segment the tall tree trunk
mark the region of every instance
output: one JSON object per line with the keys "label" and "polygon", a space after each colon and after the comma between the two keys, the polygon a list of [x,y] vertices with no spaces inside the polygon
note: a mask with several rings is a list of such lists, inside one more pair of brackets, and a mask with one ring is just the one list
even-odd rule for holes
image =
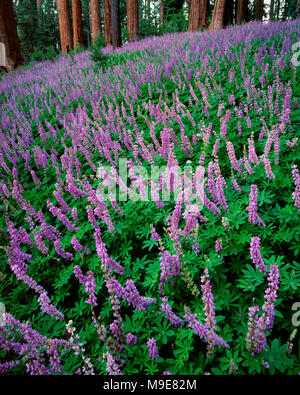
{"label": "tall tree trunk", "polygon": [[68,0],[57,0],[58,17],[59,23],[59,27],[61,44],[61,48],[63,55],[67,54],[69,51],[73,49],[73,42],[71,22],[70,17],[70,13],[69,9]]}
{"label": "tall tree trunk", "polygon": [[42,0],[36,0],[36,5],[38,11],[40,6],[41,1]]}
{"label": "tall tree trunk", "polygon": [[269,19],[272,21],[274,20],[274,0],[271,0],[270,5]]}
{"label": "tall tree trunk", "polygon": [[127,13],[127,28],[129,35],[129,40],[132,41],[137,41],[138,39],[139,19],[138,0],[128,0],[126,1]]}
{"label": "tall tree trunk", "polygon": [[189,24],[188,31],[194,32],[198,30],[201,27],[203,27],[207,25],[207,15],[208,1],[206,0],[191,0],[190,12],[189,17]]}
{"label": "tall tree trunk", "polygon": [[210,24],[208,30],[214,30],[221,29],[223,28],[223,24],[224,16],[225,12],[226,0],[215,0],[214,8],[213,10],[212,19]]}
{"label": "tall tree trunk", "polygon": [[5,64],[1,65],[5,67],[8,70],[15,68],[24,63],[24,61],[21,53],[19,37],[18,37],[16,25],[12,0],[2,0],[0,10],[0,41],[4,42],[5,48]]}
{"label": "tall tree trunk", "polygon": [[74,49],[75,47],[83,45],[83,36],[82,21],[82,17],[81,0],[72,0],[72,9],[73,29],[73,35]]}
{"label": "tall tree trunk", "polygon": [[151,11],[150,4],[150,0],[147,0],[147,19],[149,22],[150,18],[150,9]]}
{"label": "tall tree trunk", "polygon": [[280,0],[276,0],[276,16],[277,20],[279,20],[280,12]]}
{"label": "tall tree trunk", "polygon": [[246,21],[248,8],[247,0],[237,0],[237,4],[236,19],[236,24],[240,25],[242,23],[245,21]]}
{"label": "tall tree trunk", "polygon": [[260,21],[262,21],[263,17],[264,5],[264,0],[255,0],[254,2],[254,6],[255,20]]}
{"label": "tall tree trunk", "polygon": [[164,25],[165,11],[164,0],[160,0],[160,22],[162,26]]}
{"label": "tall tree trunk", "polygon": [[104,30],[105,40],[107,45],[112,45],[112,34],[111,25],[112,27],[111,18],[111,11],[110,0],[103,0],[104,16]]}
{"label": "tall tree trunk", "polygon": [[233,0],[227,0],[226,3],[225,11],[224,16],[223,24],[224,26],[228,26],[233,24],[233,15],[234,11],[233,9],[234,7]]}
{"label": "tall tree trunk", "polygon": [[101,17],[100,0],[90,0],[91,23],[91,30],[92,40],[96,39],[98,35],[102,34],[101,19]]}
{"label": "tall tree trunk", "polygon": [[119,0],[110,0],[111,10],[111,20],[112,40],[112,44],[114,49],[118,47],[121,47],[122,43],[121,35],[120,14],[120,7]]}

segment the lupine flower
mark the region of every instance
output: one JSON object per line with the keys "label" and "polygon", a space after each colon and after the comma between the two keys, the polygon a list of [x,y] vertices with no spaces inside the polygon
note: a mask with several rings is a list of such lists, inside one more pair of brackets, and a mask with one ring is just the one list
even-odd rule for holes
{"label": "lupine flower", "polygon": [[96,286],[95,280],[94,278],[94,274],[92,271],[88,271],[87,276],[83,275],[83,274],[79,266],[75,266],[73,270],[75,275],[78,279],[80,283],[84,285],[85,289],[85,292],[89,294],[89,296],[86,302],[87,303],[93,306],[97,306],[97,298],[95,294]]}
{"label": "lupine flower", "polygon": [[300,210],[300,177],[297,165],[293,165],[292,168],[292,175],[294,182],[295,186],[295,190],[292,194],[292,197],[295,202],[294,204],[297,208],[299,212]]}
{"label": "lupine flower", "polygon": [[158,358],[159,358],[158,348],[157,347],[156,342],[154,338],[150,338],[147,343],[150,359],[154,360]]}
{"label": "lupine flower", "polygon": [[253,238],[252,236],[250,247],[250,254],[253,262],[260,271],[265,274],[267,273],[267,268],[261,256],[260,251],[260,238],[256,236],[254,236]]}
{"label": "lupine flower", "polygon": [[138,344],[137,343],[137,336],[133,335],[132,333],[128,333],[126,336],[126,343],[129,345],[133,344],[134,345]]}
{"label": "lupine flower", "polygon": [[215,245],[215,251],[218,252],[222,250],[223,248],[222,243],[222,239],[217,239]]}
{"label": "lupine flower", "polygon": [[271,264],[268,277],[268,287],[264,295],[265,301],[262,307],[264,313],[260,316],[257,315],[259,308],[258,306],[250,307],[249,310],[249,317],[247,339],[247,343],[249,351],[253,355],[258,354],[265,349],[266,341],[266,332],[271,331],[274,321],[275,316],[274,309],[275,308],[274,304],[277,298],[277,293],[279,286],[279,278],[280,276],[278,266],[275,262],[273,265]]}
{"label": "lupine flower", "polygon": [[253,184],[251,186],[251,190],[249,196],[248,216],[248,221],[253,224],[259,223],[257,224],[265,226],[264,222],[261,219],[258,215],[257,212],[258,209],[257,204],[257,185]]}
{"label": "lupine flower", "polygon": [[178,327],[183,326],[184,324],[183,320],[175,314],[172,310],[171,306],[167,303],[168,301],[169,300],[165,297],[163,298],[162,299],[161,310],[166,313],[165,316],[171,323],[173,326]]}
{"label": "lupine flower", "polygon": [[104,354],[103,353],[103,358],[106,359],[107,363],[107,373],[110,375],[123,375],[118,365],[112,355],[108,352]]}

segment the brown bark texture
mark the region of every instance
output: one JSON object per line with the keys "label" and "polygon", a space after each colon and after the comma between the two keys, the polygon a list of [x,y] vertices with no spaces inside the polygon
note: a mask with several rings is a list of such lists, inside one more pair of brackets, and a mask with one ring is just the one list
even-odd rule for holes
{"label": "brown bark texture", "polygon": [[274,0],[271,0],[270,5],[269,19],[272,21],[274,20]]}
{"label": "brown bark texture", "polygon": [[111,10],[111,20],[112,40],[112,44],[114,49],[115,49],[122,46],[121,34],[120,13],[120,7],[119,0],[110,0]]}
{"label": "brown bark texture", "polygon": [[215,0],[214,8],[213,10],[212,19],[210,24],[208,30],[213,30],[222,29],[223,27],[224,13],[225,15],[226,0]]}
{"label": "brown bark texture", "polygon": [[246,21],[247,15],[247,9],[248,7],[247,0],[237,0],[236,20],[236,24],[240,25],[242,23],[245,21]]}
{"label": "brown bark texture", "polygon": [[110,0],[103,0],[104,16],[104,30],[105,40],[107,45],[112,45],[112,41],[111,22],[111,15]]}
{"label": "brown bark texture", "polygon": [[132,41],[137,41],[138,39],[139,20],[138,19],[139,15],[138,14],[138,0],[128,0],[126,1],[127,13],[127,28],[129,36],[129,40]]}
{"label": "brown bark texture", "polygon": [[223,26],[228,26],[233,24],[234,6],[233,0],[226,0],[226,4],[224,16],[223,22]]}
{"label": "brown bark texture", "polygon": [[16,25],[12,0],[1,0],[0,15],[0,41],[4,43],[5,47],[6,56],[5,63],[5,67],[8,71],[19,66],[24,63],[24,61],[21,53],[19,37],[18,37]]}
{"label": "brown bark texture", "polygon": [[74,49],[75,47],[83,45],[83,34],[82,19],[82,15],[81,0],[72,0],[72,10],[73,30],[73,37]]}
{"label": "brown bark texture", "polygon": [[165,10],[164,5],[164,0],[161,0],[160,3],[160,21],[161,25],[164,25]]}
{"label": "brown bark texture", "polygon": [[57,0],[58,17],[59,23],[60,38],[61,44],[61,48],[63,55],[67,54],[69,51],[73,49],[73,42],[72,29],[70,17],[70,12],[68,2],[68,0]]}
{"label": "brown bark texture", "polygon": [[100,0],[90,0],[91,23],[91,30],[92,40],[96,39],[98,35],[102,34],[101,19],[101,17]]}
{"label": "brown bark texture", "polygon": [[260,21],[262,21],[263,17],[264,4],[264,0],[255,0],[254,3],[255,20]]}
{"label": "brown bark texture", "polygon": [[200,27],[203,27],[207,25],[207,13],[208,1],[206,0],[191,0],[190,12],[189,17],[189,26],[188,31],[193,32],[197,31]]}

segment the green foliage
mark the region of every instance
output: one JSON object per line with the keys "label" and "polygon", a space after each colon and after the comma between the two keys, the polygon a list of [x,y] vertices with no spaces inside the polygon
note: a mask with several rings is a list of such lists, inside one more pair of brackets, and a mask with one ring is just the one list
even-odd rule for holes
{"label": "green foliage", "polygon": [[103,47],[105,47],[105,41],[102,35],[98,35],[98,36],[94,41],[91,47],[90,48],[90,56],[92,61],[94,62],[99,66],[103,68],[108,65],[107,64],[108,56],[103,53]]}
{"label": "green foliage", "polygon": [[49,60],[54,61],[58,54],[55,50],[53,46],[49,46],[45,47],[41,47],[43,48],[37,47],[35,48],[31,56],[31,60],[34,61],[40,61]]}
{"label": "green foliage", "polygon": [[170,16],[166,21],[162,28],[162,32],[164,33],[168,33],[183,32],[187,30],[188,26],[188,19],[182,9],[178,13],[172,14]]}

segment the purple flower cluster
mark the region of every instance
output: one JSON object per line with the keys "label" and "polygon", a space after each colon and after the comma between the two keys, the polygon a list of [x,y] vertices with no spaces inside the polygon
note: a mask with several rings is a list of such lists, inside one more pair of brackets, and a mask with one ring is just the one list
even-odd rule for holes
{"label": "purple flower cluster", "polygon": [[[68,342],[62,339],[51,339],[44,336],[32,328],[29,322],[23,323],[10,314],[6,313],[5,316],[5,326],[0,328],[0,348],[6,351],[19,356],[20,360],[11,361],[1,365],[0,371],[6,369],[11,369],[18,364],[22,364],[26,366],[26,372],[31,375],[50,375],[56,373],[62,373],[63,369],[61,362],[61,355],[71,348]],[[49,357],[49,363],[47,363],[47,357]]]}
{"label": "purple flower cluster", "polygon": [[94,277],[94,273],[92,271],[88,271],[87,276],[83,275],[83,274],[79,266],[75,266],[73,270],[75,275],[78,279],[81,284],[85,286],[85,292],[89,294],[89,296],[86,302],[87,303],[93,306],[97,306],[97,298],[95,294],[96,289],[96,285]]}
{"label": "purple flower cluster", "polygon": [[165,298],[162,298],[161,311],[165,312],[166,313],[165,316],[171,323],[174,327],[180,327],[184,325],[184,321],[173,312],[171,306],[167,303],[168,301],[167,297],[163,297]]}
{"label": "purple flower cluster", "polygon": [[161,294],[165,293],[164,292],[165,285],[167,281],[169,278],[177,276],[180,272],[180,261],[178,256],[176,255],[172,255],[166,251],[163,251],[160,255],[160,263],[161,271],[159,289]]}
{"label": "purple flower cluster", "polygon": [[249,196],[248,216],[248,219],[249,223],[255,224],[257,223],[260,225],[266,226],[265,225],[264,223],[257,213],[258,209],[257,202],[257,185],[253,184],[251,186],[251,190]]}
{"label": "purple flower cluster", "polygon": [[260,238],[257,236],[253,236],[255,237],[252,237],[250,245],[250,254],[253,262],[260,271],[265,274],[267,273],[267,268],[262,258],[260,251]]}
{"label": "purple flower cluster", "polygon": [[297,167],[297,165],[293,165],[292,168],[292,175],[294,182],[295,186],[295,190],[292,194],[292,199],[295,201],[294,204],[297,208],[299,212],[300,210],[300,176],[299,171]]}
{"label": "purple flower cluster", "polygon": [[154,338],[150,338],[147,342],[148,350],[150,358],[152,361],[158,358],[159,358],[158,347],[157,349],[156,340]]}
{"label": "purple flower cluster", "polygon": [[249,308],[249,319],[248,324],[247,343],[249,351],[253,355],[258,354],[265,349],[266,341],[266,332],[271,331],[274,322],[275,316],[274,310],[277,297],[277,292],[279,288],[279,279],[280,275],[278,266],[275,262],[270,268],[268,278],[268,288],[266,289],[264,297],[265,301],[262,307],[263,313],[261,316],[258,316],[259,308],[258,306],[254,306]]}

